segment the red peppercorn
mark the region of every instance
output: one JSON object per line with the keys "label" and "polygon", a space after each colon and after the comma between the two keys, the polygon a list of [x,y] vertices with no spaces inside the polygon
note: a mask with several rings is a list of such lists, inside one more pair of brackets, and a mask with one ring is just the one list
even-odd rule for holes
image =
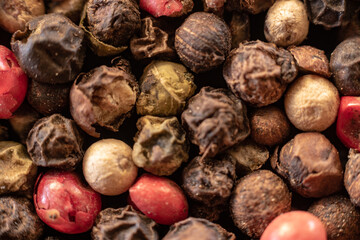
{"label": "red peppercorn", "polygon": [[165,16],[172,17],[177,17],[185,14],[192,10],[193,6],[194,5],[192,0],[140,0],[139,5],[140,8],[145,11],[149,13],[155,17]]}
{"label": "red peppercorn", "polygon": [[0,45],[0,119],[7,119],[11,117],[13,112],[20,106],[24,99],[26,94],[28,83],[28,79],[24,71],[20,67],[14,54],[14,53],[4,46]]}
{"label": "red peppercorn", "polygon": [[337,120],[336,133],[338,137],[346,147],[356,149],[360,152],[360,97],[350,96],[341,97]]}
{"label": "red peppercorn", "polygon": [[187,218],[188,214],[188,205],[186,197],[180,187],[174,182],[164,177],[160,177],[149,174],[143,174],[129,190],[130,196],[129,204],[131,204],[138,209],[148,217],[152,219],[159,224],[170,225]]}
{"label": "red peppercorn", "polygon": [[34,202],[37,214],[43,222],[58,231],[69,234],[73,234],[85,232],[89,230],[92,227],[97,215],[101,209],[101,199],[100,195],[90,188],[84,185],[77,174],[73,172],[57,171],[50,171],[40,175],[35,185]]}

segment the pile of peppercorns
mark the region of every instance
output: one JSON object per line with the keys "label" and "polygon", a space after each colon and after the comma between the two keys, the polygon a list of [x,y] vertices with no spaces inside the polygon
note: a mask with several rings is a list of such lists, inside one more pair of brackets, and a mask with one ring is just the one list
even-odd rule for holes
{"label": "pile of peppercorns", "polygon": [[353,240],[360,238],[360,0],[253,0],[171,0],[0,0],[0,239],[12,240],[65,239],[173,240],[248,239],[275,240]]}

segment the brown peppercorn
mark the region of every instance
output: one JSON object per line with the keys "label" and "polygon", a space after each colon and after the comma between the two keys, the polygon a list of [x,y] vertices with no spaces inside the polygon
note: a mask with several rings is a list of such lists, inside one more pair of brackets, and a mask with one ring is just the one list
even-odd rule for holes
{"label": "brown peppercorn", "polygon": [[158,234],[155,229],[156,223],[151,219],[142,214],[135,211],[130,205],[120,209],[107,208],[101,211],[96,218],[95,225],[93,226],[91,235],[93,240],[117,239],[126,240],[136,240],[140,239],[145,240],[159,240]]}
{"label": "brown peppercorn", "polygon": [[244,11],[249,12],[249,13],[254,15],[264,11],[271,7],[275,1],[276,0],[228,0],[227,3],[226,9],[229,11],[236,11],[240,12]]}
{"label": "brown peppercorn", "polygon": [[355,207],[347,197],[339,195],[335,195],[329,197],[323,198],[313,203],[308,210],[322,221],[326,229],[327,233],[327,240],[341,240],[360,239],[360,210]]}
{"label": "brown peppercorn", "polygon": [[132,157],[135,164],[140,167],[151,173],[159,176],[170,175],[178,169],[182,163],[188,161],[188,156],[189,146],[186,138],[186,134],[184,130],[176,117],[166,118],[157,117],[148,115],[138,119],[137,124],[138,131],[134,139],[135,143],[133,147]]}
{"label": "brown peppercorn", "polygon": [[208,71],[222,64],[229,52],[231,47],[231,33],[225,22],[214,14],[202,12],[195,12],[188,17],[180,27],[176,30],[175,37],[175,48],[182,62],[191,70],[196,73]]}
{"label": "brown peppercorn", "polygon": [[360,205],[360,174],[359,175],[360,169],[360,153],[358,152],[354,149],[350,149],[349,151],[348,160],[345,167],[344,180],[344,185],[350,197],[351,202],[357,206],[359,207]]}
{"label": "brown peppercorn", "polygon": [[71,20],[76,24],[78,24],[80,19],[81,13],[83,9],[86,0],[60,0],[62,1],[56,0],[45,0],[45,2],[47,9],[47,13],[59,13],[63,14]]}
{"label": "brown peppercorn", "polygon": [[249,121],[247,117],[247,112],[245,104],[241,100],[236,97],[227,89],[215,89],[211,87],[203,87],[198,94],[194,96],[189,100],[187,109],[182,114],[182,123],[188,131],[190,140],[194,144],[199,146],[200,154],[206,157],[213,157],[223,151],[246,138],[250,133]]}
{"label": "brown peppercorn", "polygon": [[286,140],[290,133],[290,124],[283,110],[275,106],[266,106],[266,107],[255,109],[249,117],[251,129],[251,137],[257,144],[271,146],[278,145],[282,143]]}
{"label": "brown peppercorn", "polygon": [[293,56],[286,50],[281,48],[277,48],[274,44],[262,42],[258,40],[239,44],[239,48],[233,49],[225,62],[223,69],[223,75],[229,87],[234,94],[250,104],[259,107],[268,105],[275,102],[280,99],[284,92],[288,83],[292,82],[295,78],[297,74],[297,68]]}
{"label": "brown peppercorn", "polygon": [[318,49],[311,46],[293,46],[288,48],[288,49],[294,57],[296,61],[299,71],[306,73],[311,73],[315,74],[320,75],[328,79],[331,75],[329,68],[329,61],[326,56],[324,52],[324,51]]}
{"label": "brown peppercorn", "polygon": [[223,15],[224,11],[224,7],[226,0],[202,0],[203,4],[204,13],[205,12],[212,13],[220,17]]}
{"label": "brown peppercorn", "polygon": [[1,212],[0,221],[0,239],[13,240],[38,240],[41,236],[44,229],[44,225],[40,219],[35,212],[33,205],[29,199],[25,198],[7,196],[5,197],[0,197],[0,214]]}
{"label": "brown peppercorn", "polygon": [[248,14],[243,12],[244,13],[233,12],[232,15],[229,25],[232,37],[232,40],[231,49],[239,47],[239,44],[244,41],[250,40],[250,27],[249,16]]}
{"label": "brown peppercorn", "polygon": [[182,175],[183,189],[190,198],[200,202],[207,206],[215,206],[225,204],[230,196],[236,178],[235,167],[235,162],[229,157],[224,157],[215,159],[207,158],[203,158],[200,156],[196,156],[184,169]]}
{"label": "brown peppercorn", "polygon": [[15,193],[24,195],[31,198],[34,184],[36,179],[37,169],[36,165],[32,161],[28,154],[26,149],[22,144],[10,141],[0,141],[0,194],[4,194]]}
{"label": "brown peppercorn", "polygon": [[360,40],[360,36],[358,36],[347,39],[339,44],[335,49],[331,55],[330,62],[330,69],[333,74],[336,86],[340,92],[344,95],[356,96],[360,95]]}
{"label": "brown peppercorn", "polygon": [[178,222],[171,226],[169,231],[162,240],[197,240],[202,239],[215,240],[235,240],[236,238],[233,233],[227,231],[219,225],[211,222],[205,219],[190,217],[182,221]]}
{"label": "brown peppercorn", "polygon": [[70,111],[73,118],[80,127],[88,134],[95,137],[100,137],[100,133],[96,131],[96,127],[103,127],[112,131],[117,131],[125,119],[130,116],[132,110],[135,105],[139,90],[135,77],[126,66],[123,70],[121,65],[113,67],[101,66],[96,68],[85,74],[79,75],[70,91]]}
{"label": "brown peppercorn", "polygon": [[302,196],[308,198],[312,197],[317,198],[327,196],[342,189],[343,172],[338,152],[336,149],[324,135],[316,132],[309,132],[307,133],[298,133],[295,137],[282,147],[278,161],[276,164],[275,169],[278,173],[286,179],[294,190]]}
{"label": "brown peppercorn", "polygon": [[38,166],[59,168],[66,169],[74,169],[78,163],[82,160],[83,156],[82,143],[83,145],[83,138],[78,129],[74,121],[66,118],[57,113],[50,116],[42,118],[36,122],[30,131],[26,143],[29,154],[34,163]]}
{"label": "brown peppercorn", "polygon": [[258,238],[260,237],[267,226],[274,218],[283,213],[290,211],[291,205],[291,195],[285,183],[275,174],[268,170],[258,170],[247,175],[239,180],[233,192],[230,202],[230,211],[235,225],[244,233],[251,237]]}
{"label": "brown peppercorn", "polygon": [[32,19],[38,16],[45,14],[45,8],[43,0],[6,0],[0,2],[0,27],[9,32],[13,33],[18,30],[22,30],[25,28],[25,24]]}

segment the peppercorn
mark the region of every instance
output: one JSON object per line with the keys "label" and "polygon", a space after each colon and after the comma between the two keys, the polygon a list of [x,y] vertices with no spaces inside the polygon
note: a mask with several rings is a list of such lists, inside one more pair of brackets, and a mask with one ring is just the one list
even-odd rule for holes
{"label": "peppercorn", "polygon": [[231,33],[225,22],[214,14],[202,12],[195,12],[188,17],[180,27],[176,30],[175,37],[175,48],[180,59],[189,69],[196,73],[208,71],[222,64],[229,52],[231,47]]}
{"label": "peppercorn", "polygon": [[267,9],[271,7],[275,1],[276,0],[228,0],[227,3],[226,9],[229,11],[235,11],[240,12],[245,11],[253,15],[255,15],[267,10]]}
{"label": "peppercorn", "polygon": [[145,68],[140,80],[140,93],[136,105],[137,114],[141,115],[172,116],[180,114],[184,110],[186,102],[195,92],[196,86],[194,83],[194,76],[181,64],[164,61],[154,61]]}
{"label": "peppercorn", "polygon": [[32,160],[37,166],[58,168],[67,169],[74,169],[82,159],[83,155],[83,151],[82,147],[83,143],[83,137],[79,131],[74,121],[70,119],[66,118],[59,114],[54,114],[50,116],[42,118],[35,123],[28,135],[26,142],[28,152]]}
{"label": "peppercorn", "polygon": [[[108,67],[103,65],[103,66],[98,67],[85,74],[79,74],[70,91],[70,111],[73,118],[80,127],[88,134],[95,137],[100,137],[100,134],[95,127],[103,127],[112,131],[116,132],[119,128],[125,119],[131,115],[131,111],[135,105],[138,93],[138,86],[135,77],[127,66],[124,69],[121,65],[112,67]],[[123,63],[127,64],[127,60]]]}
{"label": "peppercorn", "polygon": [[47,13],[59,13],[63,14],[71,20],[76,24],[78,24],[80,19],[80,16],[84,6],[85,2],[85,0],[60,0],[62,1],[56,0],[45,0],[46,7],[47,9]]}
{"label": "peppercorn", "polygon": [[224,12],[224,7],[226,0],[202,0],[204,12],[212,13],[220,17],[222,17]]}
{"label": "peppercorn", "polygon": [[194,5],[193,1],[191,0],[175,0],[171,1],[157,0],[140,0],[139,3],[139,7],[143,10],[149,13],[155,17],[165,16],[170,17],[179,17],[185,15],[191,11]]}
{"label": "peppercorn", "polygon": [[18,30],[22,30],[25,28],[25,24],[29,21],[38,16],[45,14],[45,8],[43,0],[13,0],[9,1],[2,1],[0,11],[0,27],[9,32],[12,33],[16,32]]}
{"label": "peppercorn", "polygon": [[309,132],[307,133],[300,133],[282,147],[279,158],[276,163],[275,170],[288,181],[293,190],[300,194],[301,196],[309,198],[313,197],[316,198],[327,196],[341,190],[342,186],[343,172],[341,163],[339,158],[339,154],[336,149],[324,135],[316,132]]}
{"label": "peppercorn", "polygon": [[85,52],[84,33],[81,28],[76,25],[63,15],[58,13],[54,13],[41,16],[34,19],[27,23],[24,30],[15,32],[12,37],[11,42],[11,47],[17,58],[20,65],[30,79],[38,82],[52,84],[67,83],[73,81],[82,68],[85,56]]}
{"label": "peppercorn", "polygon": [[162,240],[191,240],[206,239],[229,240],[234,240],[236,239],[235,235],[231,232],[229,232],[223,228],[219,225],[211,222],[205,219],[197,218],[193,218],[191,217],[179,222],[178,222],[171,226],[169,231]]}
{"label": "peppercorn", "polygon": [[331,54],[330,63],[330,68],[333,75],[334,80],[335,84],[338,89],[343,95],[358,96],[360,95],[360,40],[360,36],[356,36],[345,40],[339,44]]}
{"label": "peppercorn", "polygon": [[236,48],[238,47],[240,43],[245,41],[250,40],[250,23],[249,16],[248,14],[244,12],[240,13],[236,12],[233,12],[232,15],[231,20],[229,24],[230,29],[232,38],[231,49]]}
{"label": "peppercorn", "polygon": [[291,205],[291,195],[285,183],[275,174],[268,170],[259,170],[251,173],[240,179],[233,192],[230,202],[230,212],[235,225],[244,233],[251,237],[259,238],[267,226],[274,218],[283,213],[290,211]]}
{"label": "peppercorn", "polygon": [[213,157],[239,142],[243,141],[250,133],[249,121],[247,115],[246,105],[241,100],[236,97],[227,89],[215,89],[211,87],[203,87],[198,94],[194,96],[189,100],[187,109],[182,114],[182,122],[184,126],[188,131],[190,140],[194,144],[199,146],[200,154],[206,157]]}
{"label": "peppercorn", "polygon": [[265,145],[270,146],[278,145],[286,140],[290,133],[290,124],[283,110],[275,106],[266,106],[266,107],[255,109],[252,113],[249,118],[251,129],[251,138],[257,143],[261,145]]}
{"label": "peppercorn", "polygon": [[1,214],[0,229],[0,239],[13,240],[38,240],[41,236],[44,230],[44,225],[34,211],[34,207],[29,199],[22,197],[2,196],[4,197],[0,197],[0,210]]}
{"label": "peppercorn", "polygon": [[223,75],[229,88],[236,96],[249,103],[257,107],[266,106],[279,100],[284,92],[288,83],[292,82],[295,78],[297,74],[297,69],[294,58],[286,49],[278,48],[273,43],[266,43],[258,40],[242,43],[240,44],[238,48],[232,50],[225,62],[223,69]]}
{"label": "peppercorn", "polygon": [[322,132],[335,122],[340,104],[340,99],[339,94],[335,86],[331,82],[324,78],[316,75],[305,75],[295,80],[288,89],[285,95],[284,102],[284,106],[286,114],[292,124],[297,128],[303,131],[315,131]]}
{"label": "peppercorn", "polygon": [[359,207],[360,205],[360,197],[359,184],[360,182],[359,177],[359,173],[360,167],[359,169],[360,161],[360,155],[358,151],[354,149],[349,149],[348,160],[345,167],[344,180],[344,185],[350,197],[351,202],[357,206]]}
{"label": "peppercorn", "polygon": [[322,221],[326,229],[327,235],[327,240],[340,240],[359,239],[360,235],[359,225],[360,223],[360,212],[351,202],[347,197],[340,195],[335,195],[329,197],[323,198],[313,203],[308,210]]}

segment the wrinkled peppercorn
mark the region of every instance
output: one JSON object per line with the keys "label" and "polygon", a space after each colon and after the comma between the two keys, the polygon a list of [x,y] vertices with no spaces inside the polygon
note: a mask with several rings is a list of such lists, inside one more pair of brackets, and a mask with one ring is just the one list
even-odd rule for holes
{"label": "wrinkled peppercorn", "polygon": [[196,156],[184,169],[182,175],[183,188],[189,197],[202,203],[208,206],[217,206],[226,203],[231,194],[232,189],[236,178],[235,167],[235,161],[228,157],[214,159],[208,158],[203,158],[200,156]]}
{"label": "wrinkled peppercorn", "polygon": [[245,104],[228,90],[224,89],[215,89],[211,87],[203,87],[198,94],[192,97],[189,101],[187,109],[182,114],[182,123],[188,131],[190,140],[194,144],[199,146],[200,154],[206,157],[212,157],[246,138],[250,133],[249,121],[247,116],[247,112]]}
{"label": "wrinkled peppercorn", "polygon": [[12,197],[8,196],[6,197],[0,197],[0,239],[13,240],[38,240],[42,234],[44,229],[44,225],[35,212],[33,205],[29,199],[17,197]]}
{"label": "wrinkled peppercorn", "polygon": [[135,143],[133,149],[132,157],[135,164],[140,167],[153,174],[161,176],[164,175],[170,175],[178,169],[182,163],[188,161],[188,156],[189,146],[186,138],[186,134],[184,130],[176,117],[168,118],[164,118],[152,116],[145,116],[138,119],[137,124],[138,131],[134,139]]}
{"label": "wrinkled peppercorn", "polygon": [[360,95],[360,46],[360,36],[356,36],[348,39],[340,43],[335,49],[331,55],[330,62],[330,68],[335,80],[335,84],[339,91],[344,95],[356,96]]}
{"label": "wrinkled peppercorn", "polygon": [[142,115],[169,116],[179,115],[184,110],[186,102],[195,92],[196,86],[194,83],[194,76],[190,73],[187,70],[183,65],[176,63],[164,61],[154,61],[146,67],[140,80],[140,93],[136,105],[137,114]]}
{"label": "wrinkled peppercorn", "polygon": [[222,64],[229,52],[231,47],[231,34],[230,30],[226,24],[222,19],[211,13],[199,12],[195,12],[188,17],[180,27],[176,30],[175,37],[175,48],[182,62],[191,70],[196,73],[208,71]]}
{"label": "wrinkled peppercorn", "polygon": [[360,205],[360,192],[359,188],[360,182],[359,174],[360,168],[360,153],[354,149],[350,149],[349,151],[348,160],[345,167],[344,180],[344,185],[350,197],[351,202],[357,206],[359,207]]}
{"label": "wrinkled peppercorn", "polygon": [[259,41],[253,41],[241,43],[238,48],[232,50],[224,64],[223,75],[229,87],[234,94],[249,103],[258,107],[265,106],[275,102],[280,99],[284,92],[288,83],[292,82],[295,78],[297,74],[297,68],[293,57],[286,49],[278,48],[273,44],[263,42]]}
{"label": "wrinkled peppercorn", "polygon": [[[117,131],[125,119],[131,115],[131,111],[135,105],[139,89],[135,77],[127,66],[122,66],[108,67],[103,65],[94,69],[87,73],[79,75],[71,89],[70,94],[70,111],[72,116],[78,125],[88,134],[95,137],[100,137],[100,133],[96,131],[96,127],[103,127],[112,131]],[[127,64],[126,60],[124,63]]]}
{"label": "wrinkled peppercorn", "polygon": [[171,226],[169,231],[162,240],[193,240],[206,239],[229,240],[235,240],[236,238],[233,233],[227,231],[219,225],[211,222],[205,219],[197,218],[193,218],[191,217],[179,222],[178,222]]}
{"label": "wrinkled peppercorn", "polygon": [[30,198],[32,195],[33,186],[35,182],[37,171],[37,167],[32,161],[25,148],[22,144],[10,141],[0,141],[0,194],[15,193],[25,195]]}
{"label": "wrinkled peppercorn", "polygon": [[47,13],[59,13],[63,14],[71,20],[76,24],[80,23],[79,22],[81,13],[85,3],[85,0],[45,0],[45,2],[47,9]]}
{"label": "wrinkled peppercorn", "polygon": [[274,218],[283,213],[290,211],[291,205],[291,195],[285,183],[276,175],[270,171],[266,170],[258,170],[247,175],[239,180],[233,192],[230,202],[230,209],[233,220],[236,226],[244,233],[251,237],[259,238],[267,226]]}
{"label": "wrinkled peppercorn", "polygon": [[132,207],[128,205],[126,207],[117,209],[109,208],[102,210],[98,215],[94,225],[92,229],[92,239],[95,240],[115,239],[128,240],[136,240],[140,239],[145,240],[158,240],[159,238],[157,233],[155,229],[156,223],[151,219],[142,214],[135,211]]}
{"label": "wrinkled peppercorn", "polygon": [[360,231],[359,227],[360,221],[360,212],[351,202],[347,197],[339,195],[335,195],[329,197],[323,198],[313,203],[308,210],[309,212],[313,214],[317,217],[323,222],[327,232],[327,240],[342,240],[359,239],[360,235]]}
{"label": "wrinkled peppercorn", "polygon": [[339,191],[342,187],[343,171],[337,150],[324,135],[316,132],[310,132],[306,133],[298,133],[295,137],[282,147],[278,161],[276,164],[276,171],[287,180],[293,189],[298,193],[304,197],[323,197]]}
{"label": "wrinkled peppercorn", "polygon": [[26,143],[29,154],[34,163],[39,166],[48,167],[68,169],[73,169],[82,160],[83,154],[82,146],[83,142],[83,137],[80,133],[74,121],[66,118],[58,114],[55,114],[48,117],[45,117],[37,121],[29,133]]}
{"label": "wrinkled peppercorn", "polygon": [[24,31],[18,31],[13,34],[11,41],[11,47],[17,58],[20,65],[27,75],[32,80],[44,83],[53,84],[65,83],[73,81],[82,68],[85,56],[84,33],[81,29],[62,14],[52,13],[35,18],[26,24]]}

